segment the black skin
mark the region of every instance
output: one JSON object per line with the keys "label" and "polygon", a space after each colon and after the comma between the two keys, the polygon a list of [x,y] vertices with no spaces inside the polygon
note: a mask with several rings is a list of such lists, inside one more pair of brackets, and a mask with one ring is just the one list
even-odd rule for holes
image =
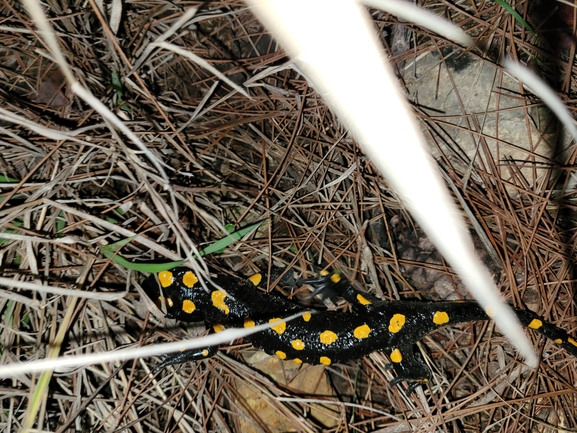
{"label": "black skin", "polygon": [[[336,271],[314,279],[299,281],[311,285],[317,293],[338,295],[352,304],[354,310],[350,313],[309,309],[283,298],[257,289],[258,284],[266,282],[266,277],[256,284],[247,279],[218,276],[212,280],[226,291],[226,298],[218,304],[220,308],[214,305],[212,294],[219,290],[208,284],[209,292],[198,282],[191,284],[191,269],[179,267],[160,278],[161,274],[149,276],[142,285],[148,296],[159,304],[163,299],[167,317],[188,322],[203,322],[210,327],[218,324],[226,328],[242,328],[248,318],[257,325],[300,312],[311,312],[310,317],[305,316],[286,323],[285,329],[269,329],[246,337],[255,347],[288,360],[293,359],[312,364],[344,363],[380,350],[389,356],[397,376],[392,385],[405,381],[409,383],[409,392],[431,378],[430,369],[413,352],[414,344],[434,330],[451,324],[490,319],[476,302],[467,301],[459,302],[383,301],[357,290]],[[523,327],[528,327],[554,341],[577,358],[577,343],[563,330],[546,322],[531,311],[514,309]],[[159,367],[209,358],[217,353],[218,347],[214,346],[201,350],[193,350],[169,356]],[[193,301],[195,309],[190,313],[190,304],[186,301]],[[162,294],[160,281],[165,281]],[[187,274],[189,287],[184,284]]]}

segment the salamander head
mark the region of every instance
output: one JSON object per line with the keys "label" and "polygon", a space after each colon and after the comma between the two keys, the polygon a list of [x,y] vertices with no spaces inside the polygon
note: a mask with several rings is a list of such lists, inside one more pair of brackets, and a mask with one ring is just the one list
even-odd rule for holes
{"label": "salamander head", "polygon": [[202,298],[207,293],[192,270],[183,267],[179,267],[168,271],[163,271],[157,274],[154,274],[145,279],[142,285],[143,289],[150,298],[162,311],[166,311],[166,316],[170,318],[192,322],[204,320],[204,314],[202,308],[198,308]]}

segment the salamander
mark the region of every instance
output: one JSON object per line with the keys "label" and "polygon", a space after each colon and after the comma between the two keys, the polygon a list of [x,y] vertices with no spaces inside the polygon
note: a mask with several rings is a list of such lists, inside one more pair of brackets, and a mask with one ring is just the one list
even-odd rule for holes
{"label": "salamander", "polygon": [[[300,281],[312,285],[317,291],[334,293],[352,303],[352,312],[345,312],[310,309],[279,296],[256,289],[266,278],[260,273],[247,279],[218,276],[212,279],[220,288],[214,288],[208,283],[209,290],[203,288],[194,272],[187,268],[180,267],[149,276],[142,285],[148,296],[159,305],[163,304],[167,317],[188,322],[203,322],[216,333],[228,328],[248,327],[273,322],[296,313],[303,313],[302,317],[276,325],[265,331],[253,334],[246,338],[256,347],[285,360],[302,363],[330,365],[358,359],[379,349],[388,356],[397,375],[391,385],[404,381],[409,382],[410,390],[430,379],[431,371],[413,351],[414,344],[434,330],[456,323],[490,319],[479,305],[472,301],[425,302],[421,301],[384,301],[357,290],[338,272],[324,272],[317,278]],[[531,311],[514,309],[522,325],[550,339],[577,358],[577,341],[563,330],[549,323]],[[218,347],[209,347],[204,349],[187,351],[167,358],[161,366],[208,358],[216,354]]]}

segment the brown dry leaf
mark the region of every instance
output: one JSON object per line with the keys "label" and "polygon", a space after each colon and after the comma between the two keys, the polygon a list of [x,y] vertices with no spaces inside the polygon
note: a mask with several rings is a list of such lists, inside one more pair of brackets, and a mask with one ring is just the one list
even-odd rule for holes
{"label": "brown dry leaf", "polygon": [[53,108],[59,108],[64,107],[70,104],[70,100],[65,95],[63,91],[65,88],[65,78],[60,69],[53,69],[48,78],[41,83],[38,90],[36,101],[41,104],[45,104]]}
{"label": "brown dry leaf", "polygon": [[[292,361],[282,361],[278,357],[268,355],[261,351],[250,353],[242,354],[247,363],[257,370],[290,389],[296,391],[306,399],[309,394],[317,399],[321,396],[336,401],[335,393],[328,380],[324,366],[320,365],[314,366],[302,366]],[[255,388],[249,387],[244,383],[237,380],[237,391],[244,399],[246,403],[272,431],[281,431],[288,432],[299,431],[286,415],[278,409],[278,403],[262,393]],[[340,415],[337,406],[331,405],[326,406],[314,403],[309,405],[307,416],[325,428],[335,428]],[[240,425],[240,431],[247,432],[254,432],[261,431],[252,424],[241,418]]]}

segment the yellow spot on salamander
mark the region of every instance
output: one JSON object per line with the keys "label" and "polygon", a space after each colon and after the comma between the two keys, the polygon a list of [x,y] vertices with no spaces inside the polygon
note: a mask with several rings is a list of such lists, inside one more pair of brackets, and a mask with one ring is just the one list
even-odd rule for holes
{"label": "yellow spot on salamander", "polygon": [[359,293],[356,297],[358,302],[363,305],[371,305],[372,303],[372,302]]}
{"label": "yellow spot on salamander", "polygon": [[325,356],[321,356],[323,357],[320,357],[319,362],[324,365],[328,365],[327,366],[331,364],[331,359]]}
{"label": "yellow spot on salamander", "polygon": [[292,347],[296,350],[302,350],[305,348],[305,344],[303,341],[299,339],[296,339],[292,341],[291,342]]}
{"label": "yellow spot on salamander", "polygon": [[244,328],[248,328],[253,327],[255,326],[255,322],[249,318],[245,318],[244,323]]}
{"label": "yellow spot on salamander", "polygon": [[341,275],[339,273],[335,272],[330,277],[331,281],[336,284],[337,283],[341,281]]}
{"label": "yellow spot on salamander", "polygon": [[182,307],[182,311],[189,314],[193,313],[195,311],[196,307],[193,301],[187,299],[183,301]]}
{"label": "yellow spot on salamander", "polygon": [[320,276],[324,276],[323,277],[328,275],[329,273],[329,271],[325,269],[326,270],[322,270],[319,274]]}
{"label": "yellow spot on salamander", "polygon": [[576,342],[573,338],[569,337],[568,340],[569,343],[577,347],[577,340]]}
{"label": "yellow spot on salamander", "polygon": [[196,275],[191,271],[187,271],[184,275],[182,281],[185,286],[189,288],[192,288],[198,281],[198,279]]}
{"label": "yellow spot on salamander", "polygon": [[561,345],[563,343],[562,339],[555,339],[554,342],[559,345]]}
{"label": "yellow spot on salamander", "polygon": [[485,314],[490,318],[494,317],[495,313],[493,309],[489,307],[485,310]]}
{"label": "yellow spot on salamander", "polygon": [[223,290],[217,290],[212,292],[211,297],[214,308],[215,307],[219,309],[225,313],[225,314],[229,314],[230,311],[228,306],[226,305],[225,300],[225,299],[227,295]]}
{"label": "yellow spot on salamander", "polygon": [[173,283],[173,276],[172,272],[168,271],[163,271],[159,273],[158,274],[158,279],[162,287],[165,288],[169,286]]}
{"label": "yellow spot on salamander", "polygon": [[157,305],[161,307],[164,303],[168,308],[171,308],[174,304],[171,298],[165,298],[161,296],[159,296]]}
{"label": "yellow spot on salamander", "polygon": [[391,333],[397,333],[401,330],[405,323],[406,317],[402,314],[394,314],[390,321],[388,329]]}
{"label": "yellow spot on salamander", "polygon": [[389,357],[393,363],[398,363],[402,362],[402,355],[399,349],[397,348],[392,352],[391,353]]}
{"label": "yellow spot on salamander", "polygon": [[255,286],[257,286],[261,283],[262,279],[262,274],[260,273],[256,273],[248,278],[248,280],[252,282]]}
{"label": "yellow spot on salamander", "polygon": [[286,353],[285,353],[282,351],[276,351],[275,353],[279,358],[283,360],[286,359]]}
{"label": "yellow spot on salamander", "polygon": [[448,323],[450,319],[447,313],[442,311],[436,311],[434,314],[433,319],[433,323],[437,325],[442,325]]}
{"label": "yellow spot on salamander", "polygon": [[[278,324],[271,327],[271,329],[272,329],[280,335],[281,335],[285,332],[286,328],[286,322],[282,322]],[[279,318],[273,318],[269,320],[269,324],[270,323],[276,322],[282,319]]]}
{"label": "yellow spot on salamander", "polygon": [[214,326],[213,324],[213,329],[216,333],[221,332],[226,328],[221,324],[215,324]]}
{"label": "yellow spot on salamander", "polygon": [[357,339],[361,339],[369,337],[368,336],[371,331],[370,327],[366,324],[364,324],[354,329],[354,335]]}
{"label": "yellow spot on salamander", "polygon": [[542,321],[538,319],[534,319],[529,323],[528,327],[532,329],[538,329],[542,327],[543,325]]}
{"label": "yellow spot on salamander", "polygon": [[329,345],[335,342],[338,338],[337,334],[329,330],[326,330],[320,334],[320,342],[326,345]]}
{"label": "yellow spot on salamander", "polygon": [[303,361],[302,360],[298,358],[294,358],[293,361],[298,364],[302,364]]}
{"label": "yellow spot on salamander", "polygon": [[209,355],[209,351],[207,349],[203,349],[205,350],[202,350],[202,355],[205,356],[205,357]]}
{"label": "yellow spot on salamander", "polygon": [[305,322],[309,322],[311,318],[311,313],[307,312],[305,313],[303,313],[302,317]]}

